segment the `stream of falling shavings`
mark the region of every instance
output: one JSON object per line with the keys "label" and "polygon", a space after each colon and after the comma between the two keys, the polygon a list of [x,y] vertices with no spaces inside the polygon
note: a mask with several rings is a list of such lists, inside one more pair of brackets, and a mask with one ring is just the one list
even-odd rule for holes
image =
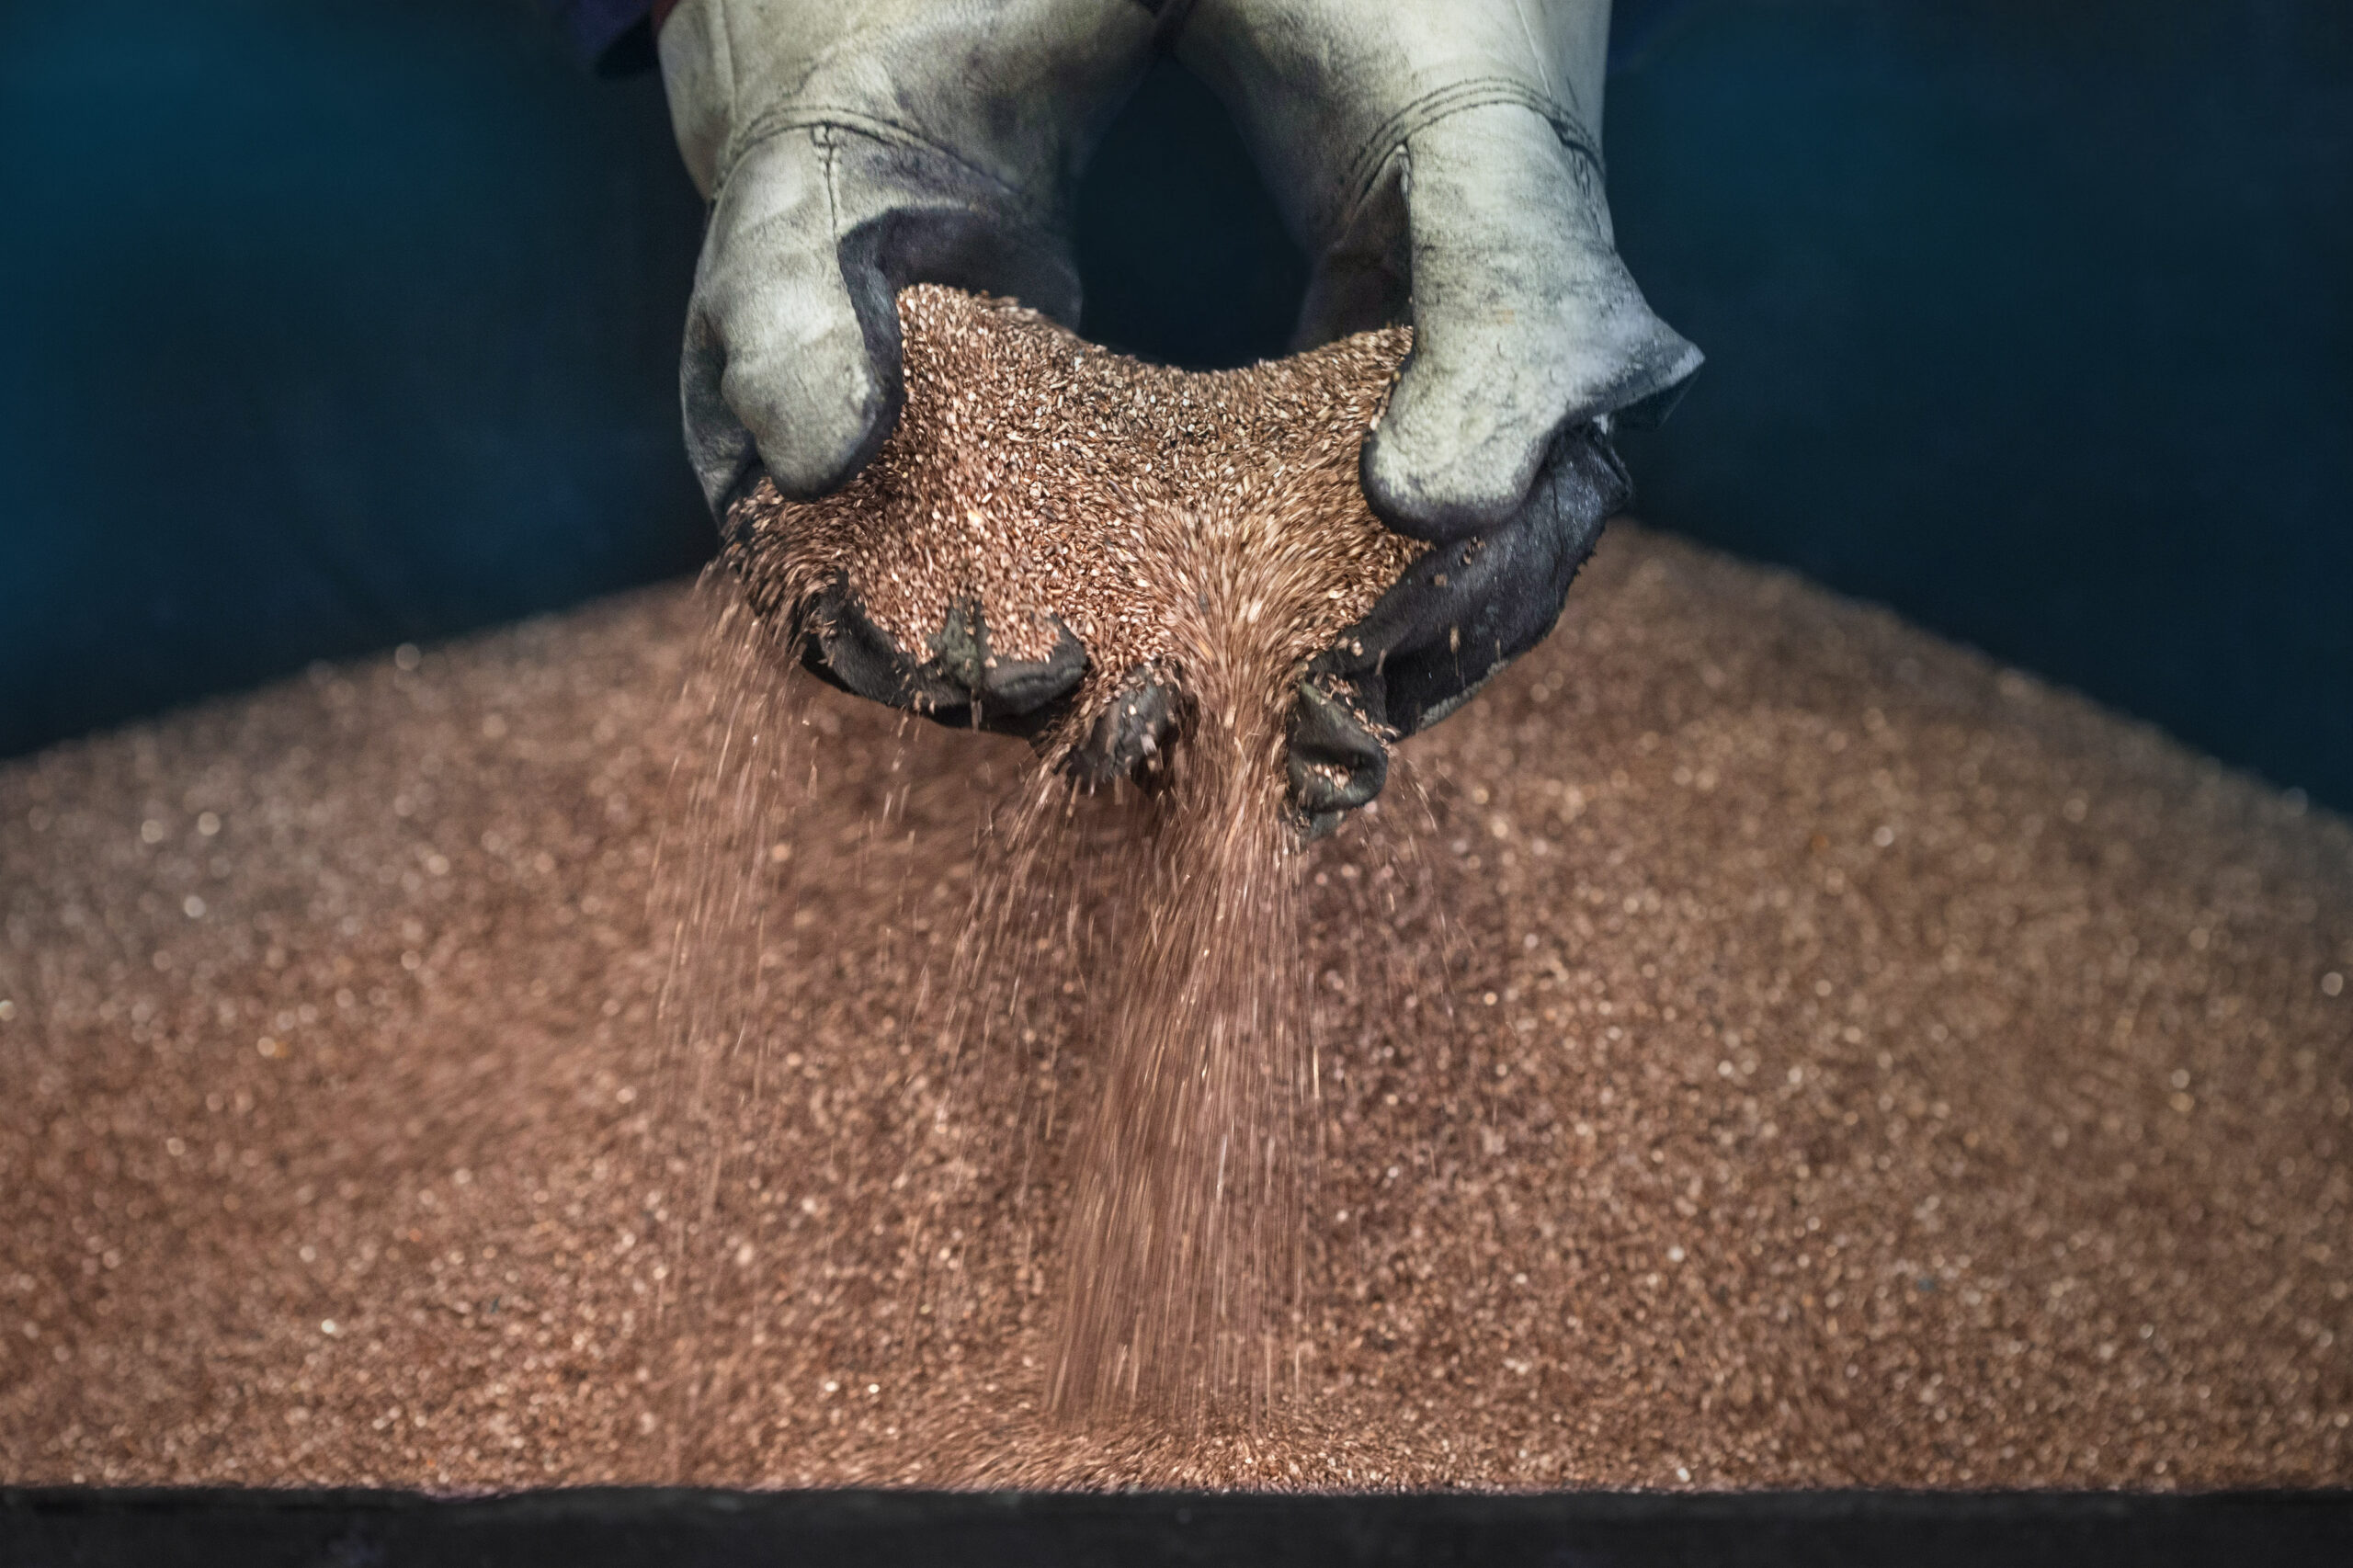
{"label": "stream of falling shavings", "polygon": [[691,1217],[670,1228],[655,1310],[671,1359],[662,1369],[672,1415],[665,1444],[671,1464],[684,1472],[701,1411],[725,1398],[698,1342],[718,1317],[710,1293],[718,1276],[691,1243],[716,1233],[722,1187],[738,1160],[718,1087],[732,1067],[751,1069],[733,1074],[740,1106],[756,1109],[764,1088],[768,1051],[765,986],[770,921],[794,915],[786,802],[795,792],[797,695],[777,653],[776,631],[743,605],[714,573],[697,588],[708,616],[701,646],[678,699],[683,733],[693,738],[672,779],[650,896],[652,927],[669,950],[656,1009],[661,1101],[676,1142],[650,1153],[644,1174],[649,1215],[660,1209],[658,1195],[676,1178],[691,1182]]}
{"label": "stream of falling shavings", "polygon": [[[962,1324],[1002,1319],[1005,1284],[1033,1299],[1035,1404],[1114,1445],[1154,1451],[1157,1426],[1174,1440],[1246,1441],[1291,1390],[1302,1247],[1309,987],[1298,928],[1302,863],[1280,813],[1278,707],[1268,673],[1281,640],[1215,637],[1238,621],[1197,609],[1190,692],[1203,715],[1164,793],[1080,793],[1036,761],[970,790],[976,848],[964,906],[945,912],[905,1013],[906,1045],[929,1069],[910,1080],[906,1119],[871,1232],[897,1233],[886,1305],[903,1325],[870,1349],[898,1367],[963,1355]],[[680,1139],[646,1176],[650,1192],[680,1186],[689,1198],[668,1237],[665,1346],[675,1465],[687,1473],[703,1412],[740,1407],[724,1337],[774,1314],[778,1298],[811,1292],[807,1258],[769,1282],[727,1267],[733,1248],[762,1256],[756,1195],[784,1179],[760,1142],[761,1104],[779,1064],[801,1065],[769,1010],[776,932],[823,930],[805,913],[892,898],[891,869],[866,855],[890,837],[891,793],[864,822],[854,886],[801,887],[792,876],[791,822],[829,783],[776,643],[719,585],[703,661],[685,699],[708,733],[700,771],[673,783],[675,831],[655,876],[657,926],[673,947],[659,1017],[669,1061],[665,1094]],[[1214,608],[1232,585],[1203,582],[1189,601]],[[822,938],[800,953],[824,962]]]}
{"label": "stream of falling shavings", "polygon": [[[1209,642],[1203,616],[1193,693],[1206,715],[1165,794],[1083,796],[1039,764],[978,808],[975,874],[943,960],[923,967],[909,1030],[934,1060],[936,1092],[920,1110],[932,1163],[894,1178],[920,1193],[905,1221],[905,1310],[926,1329],[975,1312],[958,1250],[979,1238],[1032,1259],[1050,1253],[1043,1397],[1062,1415],[1177,1417],[1200,1427],[1226,1395],[1262,1415],[1283,1371],[1282,1319],[1297,1296],[1306,980],[1298,955],[1298,860],[1281,818],[1274,701],[1232,702],[1252,670]],[[764,623],[720,602],[690,704],[711,733],[701,774],[680,783],[678,846],[656,876],[661,927],[674,946],[660,1021],[671,1049],[670,1099],[699,1153],[693,1215],[671,1238],[679,1334],[691,1341],[713,1311],[710,1237],[724,1230],[722,1198],[760,1165],[760,1151],[730,1124],[744,1110],[756,1125],[764,1066],[781,1051],[766,1013],[769,929],[794,921],[801,900],[888,896],[866,864],[860,889],[800,889],[784,857],[795,805],[823,785],[796,756],[801,722]],[[713,1400],[711,1357],[700,1350],[676,1369],[682,1430]],[[888,836],[886,813],[869,820],[869,838]]]}
{"label": "stream of falling shavings", "polygon": [[1308,1048],[1297,892],[1300,864],[1283,810],[1281,705],[1302,637],[1296,608],[1316,575],[1293,543],[1248,515],[1169,520],[1138,574],[1172,613],[1190,722],[1165,791],[1148,803],[1128,897],[1114,912],[1105,996],[1093,1016],[1099,1069],[1079,1155],[1048,1396],[1058,1412],[1148,1411],[1198,1426],[1230,1399],[1261,1411],[1281,1385],[1287,1318],[1298,1297],[1302,1096]]}
{"label": "stream of falling shavings", "polygon": [[[709,1068],[763,1029],[761,845],[801,776],[781,740],[795,728],[760,684],[793,664],[785,630],[825,582],[847,577],[876,620],[914,647],[962,599],[978,603],[1009,653],[1056,623],[1082,632],[1093,661],[1076,709],[980,824],[972,892],[942,964],[922,963],[910,1035],[935,1042],[908,1104],[930,1123],[926,1166],[894,1177],[905,1287],[890,1303],[922,1338],[969,1314],[976,1247],[1012,1243],[1019,1285],[1043,1300],[1042,1402],[1062,1418],[1161,1421],[1203,1433],[1218,1420],[1263,1418],[1298,1364],[1303,1100],[1313,1087],[1298,904],[1301,865],[1284,807],[1283,718],[1302,664],[1363,612],[1422,547],[1382,530],[1362,503],[1354,455],[1406,344],[1402,333],[1373,335],[1279,366],[1195,377],[1106,354],[1004,302],[920,288],[902,295],[908,403],[884,451],[837,497],[794,507],[763,488],[731,516],[726,566],[743,596],[720,608],[703,715],[715,764],[689,790],[688,831],[665,1024],[690,1050],[688,1106],[707,1107]],[[1128,672],[1143,666],[1181,692],[1188,730],[1165,790],[1080,797],[1053,769]],[[717,1233],[723,1180],[714,1152],[698,1226]],[[857,859],[865,876],[892,808],[887,796]]]}

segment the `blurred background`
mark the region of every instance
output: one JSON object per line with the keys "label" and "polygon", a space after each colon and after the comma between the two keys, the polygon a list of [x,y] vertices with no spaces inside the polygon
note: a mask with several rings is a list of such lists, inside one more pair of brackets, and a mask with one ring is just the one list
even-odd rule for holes
{"label": "blurred background", "polygon": [[[2340,809],[2353,804],[2353,5],[2320,0],[1620,0],[1605,138],[1621,248],[1659,311],[1711,358],[1673,422],[1629,447],[1646,519],[1751,558],[1779,562],[2163,726],[2189,744]],[[596,74],[531,0],[0,0],[0,756],[335,656],[447,636],[696,568],[714,544],[677,436],[674,358],[701,223],[654,77]],[[1305,276],[1217,104],[1181,71],[1160,68],[1117,126],[1083,193],[1080,242],[1090,336],[1190,367],[1235,364],[1281,351]]]}

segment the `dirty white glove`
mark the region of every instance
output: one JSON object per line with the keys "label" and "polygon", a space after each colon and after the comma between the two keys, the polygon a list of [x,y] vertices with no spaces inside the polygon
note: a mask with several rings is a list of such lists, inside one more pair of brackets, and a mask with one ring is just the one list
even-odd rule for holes
{"label": "dirty white glove", "polygon": [[1412,733],[1450,711],[1554,625],[1572,575],[1630,490],[1608,438],[1611,419],[1659,413],[1699,364],[1699,352],[1653,314],[1615,249],[1598,142],[1608,0],[1197,0],[1177,39],[1177,57],[1215,88],[1239,123],[1314,273],[1299,328],[1301,347],[1396,319],[1411,319],[1416,342],[1381,424],[1365,444],[1362,478],[1374,510],[1393,528],[1438,544],[1319,665],[1292,724],[1293,779],[1301,808],[1320,824],[1378,793],[1386,768],[1382,736]]}
{"label": "dirty white glove", "polygon": [[[681,378],[688,454],[721,526],[765,473],[786,498],[811,499],[835,489],[866,464],[895,426],[902,398],[898,290],[919,281],[1012,297],[1074,326],[1080,290],[1064,235],[1071,192],[1094,143],[1151,60],[1154,18],[1139,0],[684,0],[665,20],[657,42],[675,131],[691,176],[712,205],[686,327]],[[864,615],[856,583],[835,582],[795,613],[804,663],[847,690],[949,723],[1037,733],[1078,687],[1086,655],[1071,637],[1040,663],[992,658],[978,607],[960,606],[925,648],[902,647]]]}
{"label": "dirty white glove", "polygon": [[921,280],[1010,296],[1074,324],[1079,287],[1064,238],[1070,193],[1091,146],[1150,62],[1154,19],[1138,0],[683,0],[665,21],[657,44],[675,130],[690,176],[712,205],[689,313],[681,381],[690,457],[714,510],[722,513],[765,472],[787,498],[807,499],[833,490],[869,459],[893,426],[901,392],[895,291]]}

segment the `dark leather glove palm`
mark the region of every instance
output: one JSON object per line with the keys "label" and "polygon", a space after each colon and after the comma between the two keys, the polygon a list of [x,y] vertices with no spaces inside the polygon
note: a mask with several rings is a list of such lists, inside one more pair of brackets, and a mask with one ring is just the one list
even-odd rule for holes
{"label": "dark leather glove palm", "polygon": [[1177,44],[1180,58],[1216,88],[1240,123],[1315,272],[1299,328],[1301,347],[1410,315],[1416,342],[1381,425],[1364,444],[1363,480],[1370,503],[1389,526],[1437,546],[1309,674],[1291,723],[1291,776],[1296,805],[1320,829],[1377,795],[1386,777],[1386,737],[1409,734],[1450,712],[1555,624],[1572,576],[1631,489],[1608,439],[1612,420],[1658,415],[1700,362],[1699,352],[1653,314],[1615,251],[1597,142],[1608,0],[1198,0]]}
{"label": "dark leather glove palm", "polygon": [[[688,452],[721,527],[764,475],[790,500],[825,494],[864,466],[895,425],[901,401],[898,290],[923,280],[1016,298],[1067,324],[1075,322],[1080,290],[1064,235],[1071,187],[1096,139],[1150,61],[1154,19],[1135,0],[683,0],[657,40],[674,126],[689,173],[712,206],[688,319],[681,380]],[[860,611],[855,584],[836,583],[803,611],[804,659],[824,677],[859,695],[957,723],[1032,730],[1078,685],[1086,655],[1073,642],[1039,665],[992,660],[978,614],[963,609],[923,650],[900,647]]]}

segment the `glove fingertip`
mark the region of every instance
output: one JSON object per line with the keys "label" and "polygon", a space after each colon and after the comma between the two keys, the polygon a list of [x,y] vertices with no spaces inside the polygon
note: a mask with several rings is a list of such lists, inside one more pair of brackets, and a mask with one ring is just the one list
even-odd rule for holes
{"label": "glove fingertip", "polygon": [[776,347],[730,357],[722,380],[725,405],[748,433],[758,455],[760,469],[784,499],[811,501],[838,489],[870,462],[895,426],[902,395],[894,356],[886,366],[869,355],[862,342],[857,349],[844,351],[838,343],[799,353]]}
{"label": "glove fingertip", "polygon": [[1316,681],[1301,683],[1290,724],[1287,767],[1291,798],[1297,809],[1311,816],[1329,812],[1343,812],[1357,809],[1377,798],[1385,783],[1389,759],[1387,746],[1368,720]]}
{"label": "glove fingertip", "polygon": [[1065,758],[1065,770],[1088,787],[1100,787],[1124,777],[1151,790],[1167,781],[1169,763],[1182,726],[1183,710],[1181,696],[1148,667],[1139,667],[1123,682],[1119,694],[1096,720],[1084,741]]}
{"label": "glove fingertip", "polygon": [[1371,509],[1390,528],[1407,536],[1442,543],[1504,526],[1515,515],[1538,475],[1552,434],[1549,427],[1491,433],[1470,448],[1458,446],[1454,433],[1427,433],[1408,410],[1400,418],[1394,398],[1392,414],[1366,437],[1359,456],[1359,481]]}
{"label": "glove fingertip", "polygon": [[865,614],[842,583],[835,582],[820,592],[798,618],[801,664],[829,683],[856,696],[893,707],[919,707],[924,699],[910,663],[895,642]]}
{"label": "glove fingertip", "polygon": [[983,723],[996,727],[1019,728],[1013,721],[1036,720],[1046,708],[1070,695],[1082,680],[1088,662],[1085,649],[1067,626],[1055,619],[1056,641],[1040,660],[1024,660],[997,652],[980,604],[967,601],[952,606],[941,633],[933,641],[934,663],[968,692]]}
{"label": "glove fingertip", "polygon": [[1319,812],[1296,812],[1295,826],[1302,844],[1311,844],[1331,836],[1336,830],[1347,813],[1343,811],[1336,810]]}

